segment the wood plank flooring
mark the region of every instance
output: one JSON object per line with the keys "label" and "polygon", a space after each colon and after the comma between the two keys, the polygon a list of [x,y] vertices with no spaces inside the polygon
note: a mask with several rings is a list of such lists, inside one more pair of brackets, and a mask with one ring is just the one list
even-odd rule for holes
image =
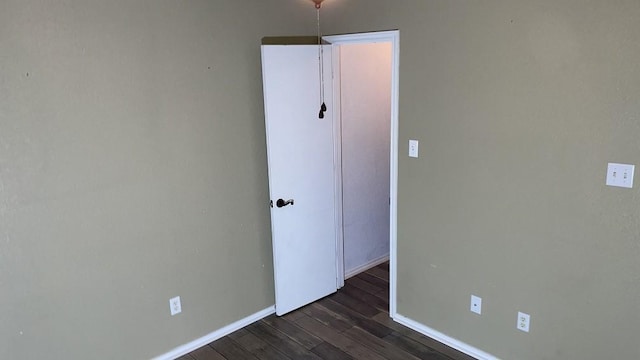
{"label": "wood plank flooring", "polygon": [[385,263],[347,280],[344,287],[336,293],[282,317],[270,316],[248,326],[180,358],[179,360],[280,360],[314,359],[348,360],[355,359],[378,360],[414,360],[418,359],[439,360],[472,360],[472,358],[394,322],[388,315],[389,283],[389,264]]}

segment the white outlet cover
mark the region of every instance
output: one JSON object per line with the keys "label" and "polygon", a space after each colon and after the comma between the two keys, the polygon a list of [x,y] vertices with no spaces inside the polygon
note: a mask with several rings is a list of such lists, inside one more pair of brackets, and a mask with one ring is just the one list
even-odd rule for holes
{"label": "white outlet cover", "polygon": [[471,295],[470,311],[479,315],[481,315],[482,311],[482,298],[479,297],[474,295]]}
{"label": "white outlet cover", "polygon": [[525,313],[519,312],[518,311],[517,325],[517,329],[518,329],[524,332],[529,332],[530,324],[530,315]]}
{"label": "white outlet cover", "polygon": [[628,188],[633,188],[633,182],[635,166],[634,165],[615,163],[609,163],[607,169],[606,185],[610,186]]}
{"label": "white outlet cover", "polygon": [[181,300],[179,296],[172,298],[169,301],[170,306],[170,310],[171,316],[181,313]]}

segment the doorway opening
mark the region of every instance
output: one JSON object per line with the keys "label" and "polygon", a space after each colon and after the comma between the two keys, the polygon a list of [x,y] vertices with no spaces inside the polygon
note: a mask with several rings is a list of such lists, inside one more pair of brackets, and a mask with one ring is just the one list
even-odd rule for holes
{"label": "doorway opening", "polygon": [[399,30],[392,31],[326,36],[322,38],[333,46],[334,92],[334,137],[336,172],[336,226],[343,231],[337,231],[336,257],[338,288],[344,286],[344,279],[389,260],[389,313],[393,318],[396,313],[396,290],[397,192],[399,45]]}
{"label": "doorway opening", "polygon": [[339,56],[340,84],[339,90],[333,93],[339,96],[340,116],[335,119],[340,122],[341,150],[343,237],[345,280],[389,260],[390,150],[391,94],[391,65],[392,55],[390,42],[351,44],[342,45],[333,53]]}

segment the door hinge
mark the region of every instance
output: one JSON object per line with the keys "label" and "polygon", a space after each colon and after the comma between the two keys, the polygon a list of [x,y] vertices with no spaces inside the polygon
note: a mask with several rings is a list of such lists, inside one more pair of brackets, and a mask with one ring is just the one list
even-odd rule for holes
{"label": "door hinge", "polygon": [[273,200],[270,200],[270,207],[273,208]]}

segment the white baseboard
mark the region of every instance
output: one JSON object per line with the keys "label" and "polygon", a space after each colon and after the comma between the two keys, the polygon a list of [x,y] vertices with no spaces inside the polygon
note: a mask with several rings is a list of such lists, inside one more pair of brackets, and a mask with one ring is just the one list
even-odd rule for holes
{"label": "white baseboard", "polygon": [[153,360],[173,360],[181,356],[191,352],[214,341],[234,332],[244,327],[275,313],[275,306],[272,306],[265,309],[224,327],[184,345],[178,347],[165,354],[153,358]]}
{"label": "white baseboard", "polygon": [[386,262],[389,261],[389,254],[387,254],[383,256],[370,261],[364,264],[352,269],[345,271],[345,280],[365,271],[378,265]]}
{"label": "white baseboard", "polygon": [[395,321],[439,342],[475,358],[481,360],[499,360],[499,358],[458,340],[448,336],[438,331],[401,315],[396,314],[392,317]]}

